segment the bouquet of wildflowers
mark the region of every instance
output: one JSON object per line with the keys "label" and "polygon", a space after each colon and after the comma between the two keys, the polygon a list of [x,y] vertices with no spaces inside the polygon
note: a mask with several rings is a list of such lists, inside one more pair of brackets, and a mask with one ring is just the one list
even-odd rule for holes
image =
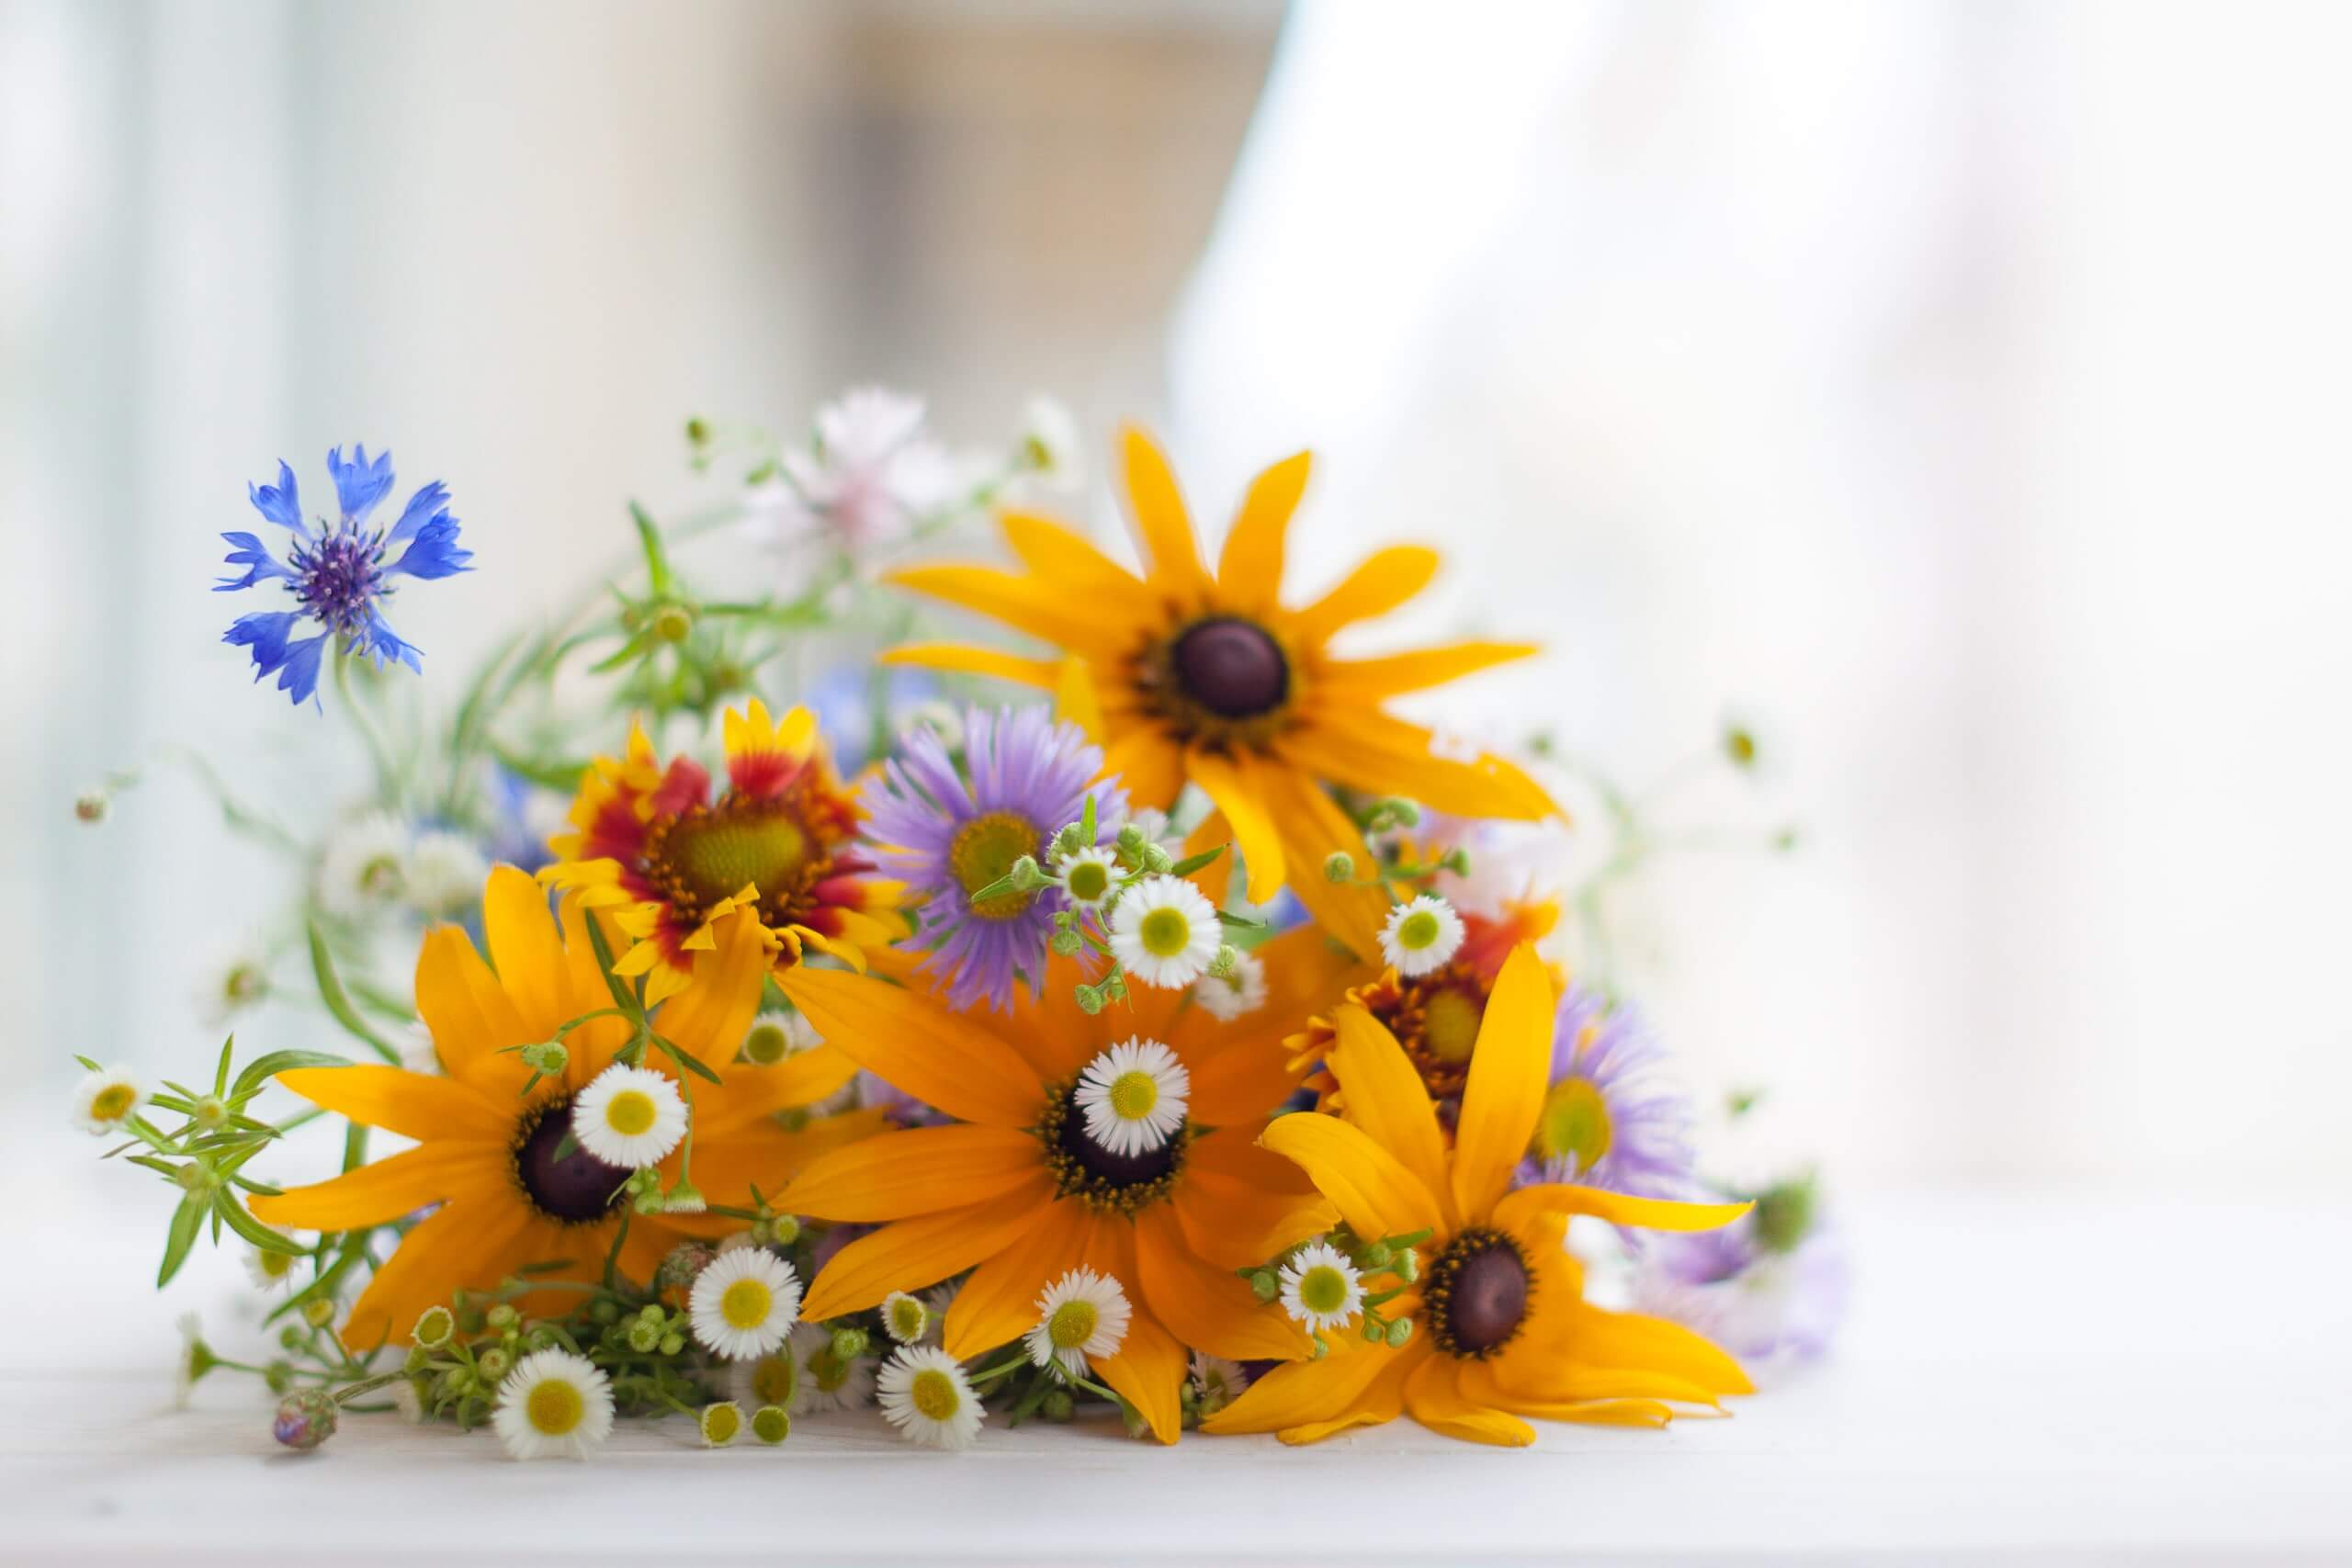
{"label": "bouquet of wildflowers", "polygon": [[[183,1379],[232,1368],[266,1380],[281,1443],[314,1449],[358,1409],[494,1429],[514,1457],[587,1454],[622,1417],[683,1417],[707,1443],[784,1443],[796,1422],[872,1405],[910,1441],[959,1450],[997,1426],[1114,1412],[1134,1437],[1267,1433],[1298,1443],[1402,1416],[1473,1442],[1528,1444],[1531,1418],[1651,1427],[1752,1391],[1748,1363],[1817,1350],[1836,1316],[1841,1267],[1809,1179],[1738,1184],[1702,1172],[1693,1109],[1605,963],[1600,895],[1674,840],[1639,803],[1532,741],[1508,756],[1437,739],[1385,705],[1535,650],[1483,640],[1364,659],[1336,650],[1341,635],[1413,598],[1439,569],[1429,549],[1383,548],[1318,597],[1285,591],[1285,538],[1309,479],[1304,454],[1259,476],[1209,562],[1160,450],[1130,429],[1116,452],[1139,571],[1030,507],[1075,471],[1072,422],[1045,403],[1001,451],[951,452],[912,400],[865,390],[823,410],[805,440],[688,425],[691,459],[734,492],[708,513],[665,523],[635,507],[629,564],[549,625],[518,626],[445,693],[389,618],[398,596],[479,564],[437,481],[397,502],[390,456],[330,452],[324,505],[309,505],[290,465],[250,492],[266,531],[231,531],[225,591],[269,597],[226,633],[308,726],[340,719],[372,783],[334,819],[288,826],[188,756],[231,824],[284,858],[294,896],[207,992],[207,1012],[244,1027],[183,1082],[85,1061],[75,1117],[168,1188],[162,1283],[205,1238],[247,1251],[266,1347],[229,1359],[189,1325]],[[977,613],[1020,634],[1019,649],[931,638],[927,604]],[[930,564],[960,550],[992,519],[1011,564]],[[718,546],[758,549],[758,571],[695,566]],[[132,771],[77,804],[101,821]],[[1594,802],[1572,831],[1558,802],[1572,786]],[[1734,728],[1717,756],[1747,766],[1754,742]]]}

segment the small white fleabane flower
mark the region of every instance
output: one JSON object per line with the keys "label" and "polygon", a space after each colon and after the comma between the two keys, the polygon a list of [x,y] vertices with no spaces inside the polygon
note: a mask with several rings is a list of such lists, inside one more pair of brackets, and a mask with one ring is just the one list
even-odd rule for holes
{"label": "small white fleabane flower", "polygon": [[1329,1244],[1318,1241],[1299,1249],[1279,1270],[1280,1300],[1287,1315],[1306,1328],[1318,1332],[1344,1326],[1361,1313],[1363,1293],[1360,1273],[1351,1260]]}
{"label": "small white fleabane flower", "polygon": [[1231,970],[1227,976],[1204,975],[1194,986],[1194,998],[1218,1021],[1230,1022],[1253,1012],[1265,1004],[1269,993],[1263,962],[1249,952],[1238,952]]}
{"label": "small white fleabane flower", "polygon": [[729,1446],[740,1435],[744,1424],[741,1407],[733,1401],[718,1401],[703,1407],[696,1422],[705,1444],[712,1448]]}
{"label": "small white fleabane flower", "polygon": [[878,1402],[884,1415],[909,1440],[940,1449],[959,1450],[970,1447],[977,1439],[983,1415],[980,1402],[958,1362],[940,1348],[910,1346],[897,1350],[877,1375]]}
{"label": "small white fleabane flower", "polygon": [[389,1392],[395,1408],[412,1425],[424,1425],[430,1416],[414,1378],[404,1376],[395,1381],[390,1387]]}
{"label": "small white fleabane flower", "polygon": [[500,1385],[492,1420],[509,1454],[519,1461],[560,1456],[583,1459],[609,1435],[615,1412],[609,1377],[582,1356],[552,1348],[522,1358]]}
{"label": "small white fleabane flower", "polygon": [[471,839],[458,833],[438,829],[421,835],[410,849],[403,866],[403,897],[411,908],[429,918],[449,917],[466,910],[479,899],[491,869],[488,860]]}
{"label": "small white fleabane flower", "polygon": [[253,1247],[247,1249],[245,1264],[248,1274],[256,1287],[266,1292],[291,1291],[297,1283],[300,1256],[292,1252]]}
{"label": "small white fleabane flower", "polygon": [[1115,1356],[1125,1340],[1131,1316],[1131,1305],[1117,1280],[1083,1267],[1067,1272],[1046,1287],[1038,1299],[1040,1319],[1023,1338],[1031,1362],[1041,1368],[1057,1364],[1071,1379],[1084,1376],[1090,1360]]}
{"label": "small white fleabane flower", "polygon": [[1161,1148],[1183,1127],[1190,1088],[1188,1070],[1166,1044],[1136,1037],[1098,1054],[1080,1073],[1071,1101],[1083,1115],[1086,1134],[1099,1146],[1115,1155],[1139,1155]]}
{"label": "small white fleabane flower", "polygon": [[922,1294],[922,1298],[930,1314],[930,1321],[922,1342],[936,1344],[943,1339],[944,1320],[963,1288],[959,1281],[933,1287]]}
{"label": "small white fleabane flower", "polygon": [[1465,934],[1462,919],[1445,900],[1425,893],[1392,909],[1380,935],[1382,955],[1401,976],[1411,977],[1428,974],[1450,961],[1462,945]]}
{"label": "small white fleabane flower", "polygon": [[1052,488],[1068,491],[1079,488],[1082,481],[1080,464],[1081,439],[1077,420],[1069,407],[1057,399],[1039,394],[1029,400],[1023,412],[1021,445],[1023,458],[1033,470]]}
{"label": "small white fleabane flower", "polygon": [[1197,1411],[1204,1418],[1233,1403],[1250,1385],[1250,1380],[1246,1370],[1235,1361],[1196,1351],[1191,1358],[1189,1374]]}
{"label": "small white fleabane flower", "polygon": [[1145,878],[1120,897],[1110,916],[1112,951],[1128,975],[1140,983],[1164,988],[1181,988],[1204,975],[1224,942],[1215,907],[1191,882],[1171,875],[1157,874]]}
{"label": "small white fleabane flower", "polygon": [[926,1337],[932,1321],[930,1310],[921,1299],[905,1292],[896,1292],[886,1297],[881,1308],[884,1328],[892,1339],[900,1344],[920,1344]]}
{"label": "small white fleabane flower", "polygon": [[1114,856],[1100,847],[1087,847],[1056,858],[1056,869],[1063,880],[1064,892],[1071,906],[1080,908],[1098,908],[1115,886],[1120,872]]}
{"label": "small white fleabane flower", "polygon": [[849,548],[867,547],[902,536],[922,516],[943,506],[952,496],[956,478],[953,458],[926,431],[923,401],[881,389],[856,389],[818,411],[814,450],[787,452],[782,459],[791,495],[779,522],[786,530],[800,531],[812,523],[825,525]]}
{"label": "small white fleabane flower", "polygon": [[729,1393],[742,1405],[755,1409],[772,1404],[789,1410],[795,1404],[799,1380],[798,1363],[789,1347],[780,1347],[774,1351],[748,1360],[732,1363],[729,1369]]}
{"label": "small white fleabane flower", "polygon": [[76,1085],[72,1103],[71,1120],[75,1126],[93,1135],[102,1136],[120,1131],[147,1098],[142,1080],[134,1069],[122,1063],[87,1074]]}
{"label": "small white fleabane flower", "polygon": [[615,1063],[581,1091],[571,1108],[572,1133],[582,1149],[600,1161],[629,1170],[656,1165],[678,1145],[687,1129],[687,1109],[672,1079],[650,1069]]}
{"label": "small white fleabane flower", "polygon": [[266,999],[271,991],[267,953],[256,938],[245,937],[220,950],[201,972],[195,989],[198,1011],[207,1024],[218,1028]]}
{"label": "small white fleabane flower", "polygon": [[689,1296],[688,1314],[695,1338],[722,1359],[740,1361],[763,1357],[783,1344],[797,1321],[803,1289],[791,1264],[763,1248],[743,1247],[720,1254],[698,1273]]}
{"label": "small white fleabane flower", "polygon": [[331,912],[347,919],[360,919],[388,908],[403,897],[410,835],[402,823],[390,815],[377,811],[351,820],[335,829],[322,853],[315,881],[318,900]]}
{"label": "small white fleabane flower", "polygon": [[759,1066],[773,1066],[822,1043],[814,1027],[799,1013],[774,1010],[761,1013],[755,1018],[740,1048],[740,1056],[748,1064]]}
{"label": "small white fleabane flower", "polygon": [[788,1345],[796,1362],[797,1383],[791,1412],[794,1416],[864,1408],[873,1398],[876,1380],[872,1359],[861,1355],[844,1359],[834,1353],[832,1333],[821,1325],[803,1323],[792,1329]]}
{"label": "small white fleabane flower", "polygon": [[1125,825],[1135,827],[1146,840],[1171,850],[1178,849],[1182,835],[1177,832],[1168,813],[1157,807],[1145,807],[1135,809],[1129,816]]}

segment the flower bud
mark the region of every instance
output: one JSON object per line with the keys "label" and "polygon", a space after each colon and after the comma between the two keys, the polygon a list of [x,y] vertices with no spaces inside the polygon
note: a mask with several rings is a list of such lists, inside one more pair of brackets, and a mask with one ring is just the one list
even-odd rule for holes
{"label": "flower bud", "polygon": [[1148,841],[1143,845],[1138,857],[1141,864],[1146,871],[1156,874],[1163,874],[1169,872],[1175,863],[1173,857],[1165,847],[1156,842]]}
{"label": "flower bud", "polygon": [[519,1054],[524,1065],[543,1075],[553,1076],[562,1074],[568,1066],[569,1055],[567,1047],[560,1042],[548,1041],[524,1045]]}
{"label": "flower bud", "polygon": [[831,1335],[831,1350],[837,1360],[846,1363],[867,1350],[869,1341],[868,1337],[863,1329],[855,1326],[841,1326],[833,1329]]}
{"label": "flower bud", "polygon": [[1083,946],[1083,940],[1075,929],[1064,929],[1055,932],[1049,939],[1049,948],[1055,954],[1065,957],[1075,957]]}
{"label": "flower bud", "polygon": [[675,604],[664,604],[653,615],[651,626],[655,636],[662,640],[674,644],[684,642],[692,632],[695,622],[692,611],[685,605]]}
{"label": "flower bud", "polygon": [[639,1354],[649,1355],[654,1353],[662,1342],[662,1336],[659,1325],[639,1319],[630,1324],[627,1331],[627,1342],[631,1349]]}
{"label": "flower bud", "polygon": [[279,1443],[297,1451],[309,1451],[317,1448],[334,1433],[337,1424],[337,1407],[332,1396],[320,1389],[307,1389],[287,1394],[277,1405],[272,1433]]}
{"label": "flower bud", "polygon": [[482,1352],[477,1359],[479,1375],[487,1382],[493,1383],[503,1378],[512,1366],[514,1358],[503,1347],[493,1346]]}
{"label": "flower bud", "polygon": [[1098,987],[1081,984],[1075,987],[1075,999],[1081,1011],[1090,1016],[1097,1015],[1102,1012],[1105,1004],[1103,996]]}
{"label": "flower bud", "polygon": [[789,1436],[791,1424],[788,1413],[780,1406],[771,1404],[762,1406],[754,1412],[751,1423],[752,1430],[758,1442],[772,1446],[783,1443]]}
{"label": "flower bud", "polygon": [[1413,1329],[1412,1319],[1399,1318],[1390,1323],[1385,1333],[1386,1343],[1392,1348],[1401,1348],[1410,1339]]}
{"label": "flower bud", "polygon": [[1073,821],[1061,827],[1054,839],[1054,849],[1057,854],[1069,855],[1084,846],[1081,824]]}
{"label": "flower bud", "polygon": [[205,1132],[217,1131],[226,1124],[231,1114],[225,1103],[217,1095],[206,1094],[198,1097],[192,1102],[190,1119],[198,1129]]}
{"label": "flower bud", "polygon": [[1046,1393],[1040,1404],[1040,1413],[1047,1421],[1067,1422],[1073,1418],[1075,1412],[1075,1400],[1067,1390],[1057,1388]]}
{"label": "flower bud", "polygon": [[1119,828],[1115,840],[1116,849],[1121,857],[1128,861],[1140,863],[1145,845],[1150,841],[1140,828],[1131,822]]}
{"label": "flower bud", "polygon": [[682,1178],[670,1190],[663,1202],[663,1211],[672,1213],[694,1214],[707,1212],[707,1201],[699,1189]]}
{"label": "flower bud", "polygon": [[105,820],[109,806],[109,796],[101,791],[89,791],[77,796],[74,807],[76,819],[85,824],[95,825]]}
{"label": "flower bud", "polygon": [[1211,977],[1222,980],[1232,978],[1238,958],[1238,951],[1230,943],[1221,944],[1208,966],[1206,973]]}
{"label": "flower bud", "polygon": [[1047,885],[1048,879],[1042,871],[1034,856],[1023,855],[1014,862],[1009,872],[1014,892],[1033,892]]}
{"label": "flower bud", "polygon": [[1343,884],[1353,880],[1355,870],[1352,856],[1344,851],[1331,852],[1327,856],[1323,864],[1323,874],[1327,881],[1335,884]]}
{"label": "flower bud", "polygon": [[512,1303],[501,1303],[489,1309],[485,1315],[486,1325],[492,1329],[503,1333],[516,1327],[521,1320],[521,1314]]}
{"label": "flower bud", "polygon": [[666,1356],[676,1356],[684,1350],[685,1341],[683,1336],[674,1331],[662,1336],[658,1348],[661,1354]]}
{"label": "flower bud", "polygon": [[440,1350],[448,1344],[456,1330],[455,1317],[447,1307],[436,1304],[426,1309],[418,1318],[413,1329],[412,1337],[416,1345],[428,1352]]}
{"label": "flower bud", "polygon": [[305,1323],[313,1329],[324,1328],[332,1322],[335,1314],[335,1303],[331,1297],[321,1296],[305,1303],[301,1310],[301,1314]]}
{"label": "flower bud", "polygon": [[1261,1269],[1253,1273],[1249,1280],[1254,1295],[1261,1303],[1271,1303],[1276,1299],[1281,1292],[1279,1279],[1273,1270]]}

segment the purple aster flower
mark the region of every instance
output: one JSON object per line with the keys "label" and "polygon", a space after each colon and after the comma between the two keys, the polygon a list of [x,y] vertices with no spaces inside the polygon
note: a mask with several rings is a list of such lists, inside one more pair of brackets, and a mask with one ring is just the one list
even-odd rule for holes
{"label": "purple aster flower", "polygon": [[1556,1011],[1551,1081],[1529,1155],[1517,1172],[1517,1183],[1568,1182],[1643,1196],[1681,1197],[1690,1183],[1694,1156],[1690,1139],[1690,1106],[1679,1090],[1659,1079],[1667,1056],[1631,1006],[1611,1004],[1595,993],[1571,984]]}
{"label": "purple aster flower", "polygon": [[[232,531],[221,536],[233,547],[225,561],[244,573],[219,580],[216,592],[240,591],[271,579],[283,582],[299,603],[292,610],[248,614],[233,623],[222,640],[252,650],[257,679],[275,673],[277,686],[297,705],[313,696],[328,637],[337,638],[336,655],[363,653],[380,666],[394,660],[420,671],[420,651],[396,635],[380,613],[400,575],[431,581],[468,570],[472,553],[458,546],[459,525],[448,513],[447,489],[437,480],[416,491],[390,527],[369,527],[368,519],[395,482],[389,452],[370,459],[362,446],[345,461],[339,447],[329,451],[327,462],[337,491],[340,519],[334,524],[303,519],[293,471],[282,459],[277,486],[249,486],[249,499],[264,518],[292,534],[283,561],[254,534]],[[293,635],[306,622],[320,628],[308,637]]]}
{"label": "purple aster flower", "polygon": [[[1824,1354],[1844,1314],[1850,1283],[1848,1258],[1839,1235],[1811,1211],[1810,1185],[1768,1191],[1750,1213],[1729,1225],[1703,1232],[1645,1234],[1636,1258],[1632,1293],[1635,1309],[1684,1324],[1749,1362],[1800,1362]],[[1795,1219],[1772,1206],[1800,1190],[1807,1194]]]}
{"label": "purple aster flower", "polygon": [[1064,825],[1080,820],[1089,794],[1095,803],[1099,841],[1109,841],[1125,807],[1125,792],[1107,783],[1091,785],[1103,757],[1073,724],[1057,723],[1041,707],[967,710],[961,769],[938,735],[921,728],[903,737],[900,753],[866,784],[862,800],[870,816],[866,835],[908,885],[910,903],[918,900],[922,939],[932,949],[920,967],[947,981],[949,1000],[960,1009],[985,999],[995,1010],[1008,1010],[1016,976],[1025,978],[1033,996],[1039,991],[1055,915],[1069,907],[1057,888],[1001,895],[975,903],[970,896],[1002,878],[1024,854],[1046,863],[1049,841]]}

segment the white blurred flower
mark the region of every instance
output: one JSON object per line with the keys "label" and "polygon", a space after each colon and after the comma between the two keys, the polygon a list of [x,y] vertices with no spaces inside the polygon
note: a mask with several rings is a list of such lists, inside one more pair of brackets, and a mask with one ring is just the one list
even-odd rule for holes
{"label": "white blurred flower", "polygon": [[955,492],[956,466],[944,448],[927,433],[923,400],[877,388],[854,389],[818,411],[814,449],[789,452],[781,459],[789,492],[775,521],[788,537],[816,525],[830,530],[845,547],[861,550],[902,536],[920,518],[945,504]]}
{"label": "white blurred flower", "polygon": [[194,998],[198,1015],[207,1025],[218,1028],[266,998],[271,988],[267,954],[257,938],[247,935],[217,951],[202,969],[196,983]]}
{"label": "white blurred flower", "polygon": [[1041,395],[1030,399],[1023,412],[1021,442],[1022,457],[1037,478],[1050,488],[1062,491],[1077,491],[1083,482],[1080,431],[1075,415],[1066,404],[1052,397]]}
{"label": "white blurred flower", "polygon": [[322,852],[315,880],[316,897],[328,911],[347,919],[364,919],[389,908],[404,897],[409,835],[403,824],[387,813],[372,812],[341,824],[333,831]]}
{"label": "white blurred flower", "polygon": [[404,863],[405,898],[411,908],[430,919],[447,919],[461,913],[480,900],[490,872],[489,862],[472,839],[452,831],[435,830],[420,835],[411,848]]}

